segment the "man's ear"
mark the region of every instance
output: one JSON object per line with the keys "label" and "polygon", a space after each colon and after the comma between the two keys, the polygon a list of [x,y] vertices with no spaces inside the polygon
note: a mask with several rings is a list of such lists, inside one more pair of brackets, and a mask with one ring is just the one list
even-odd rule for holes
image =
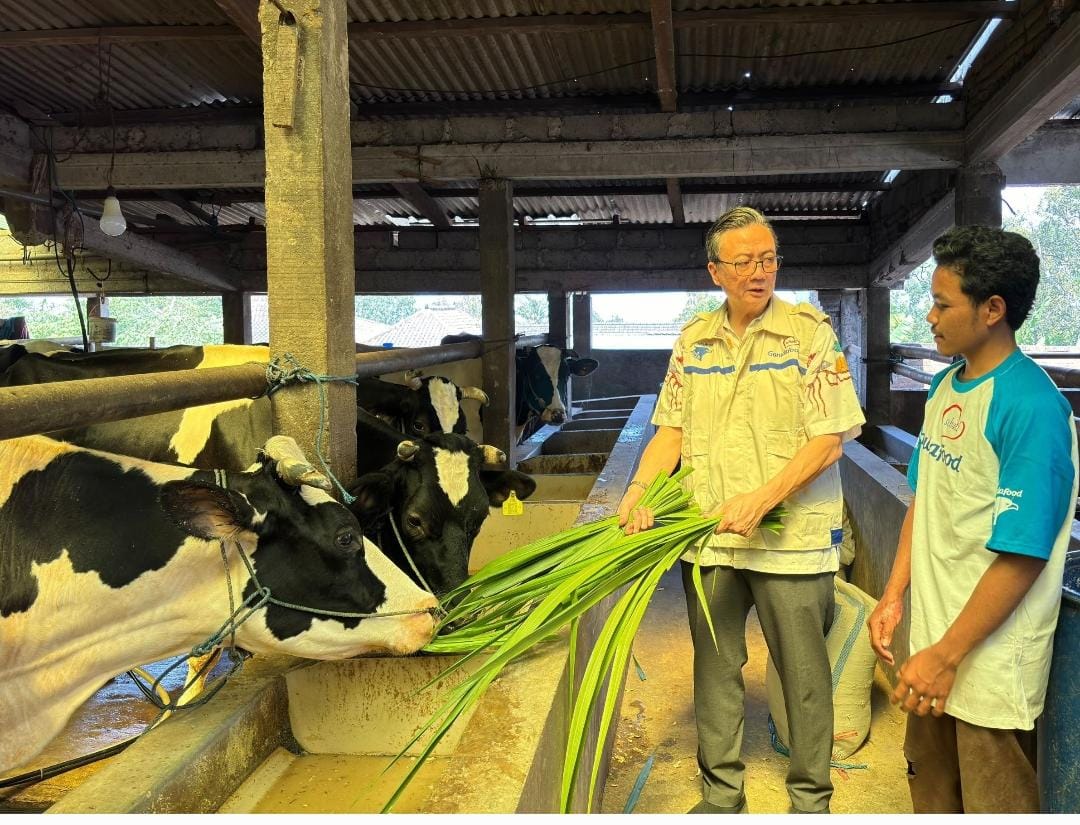
{"label": "man's ear", "polygon": [[992,295],[984,302],[983,307],[986,313],[986,320],[987,326],[993,326],[999,323],[1007,323],[1006,316],[1006,301],[999,295]]}
{"label": "man's ear", "polygon": [[720,272],[719,265],[714,262],[710,261],[707,264],[707,269],[715,286],[722,287],[722,283],[720,279]]}

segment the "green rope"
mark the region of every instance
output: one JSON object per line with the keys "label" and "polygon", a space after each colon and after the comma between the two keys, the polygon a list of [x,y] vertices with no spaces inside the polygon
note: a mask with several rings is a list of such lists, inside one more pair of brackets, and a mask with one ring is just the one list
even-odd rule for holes
{"label": "green rope", "polygon": [[266,372],[268,387],[266,395],[270,396],[288,384],[298,382],[314,382],[318,390],[320,401],[319,409],[320,417],[316,440],[316,453],[322,468],[338,489],[345,504],[351,504],[357,499],[346,491],[329,467],[325,459],[322,445],[328,404],[326,397],[324,384],[333,382],[357,384],[356,375],[338,376],[315,373],[300,364],[298,360],[290,353],[286,352],[268,363]]}

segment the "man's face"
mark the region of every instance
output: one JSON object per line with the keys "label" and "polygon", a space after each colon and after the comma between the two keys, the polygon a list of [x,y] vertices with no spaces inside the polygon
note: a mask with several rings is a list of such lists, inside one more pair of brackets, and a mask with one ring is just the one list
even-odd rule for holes
{"label": "man's face", "polygon": [[[719,258],[726,263],[709,262],[708,269],[714,283],[723,289],[734,312],[743,313],[756,317],[764,311],[775,289],[776,272],[766,273],[761,265],[753,263],[765,257],[777,255],[776,244],[770,229],[760,224],[754,224],[728,231],[719,236],[718,243]],[[753,271],[744,277],[737,274],[735,264],[749,261]]]}
{"label": "man's face", "polygon": [[961,289],[961,277],[953,270],[938,265],[933,274],[931,288],[933,304],[926,318],[930,325],[936,347],[942,355],[970,354],[981,346],[988,337],[989,329],[983,321],[984,305],[976,307]]}

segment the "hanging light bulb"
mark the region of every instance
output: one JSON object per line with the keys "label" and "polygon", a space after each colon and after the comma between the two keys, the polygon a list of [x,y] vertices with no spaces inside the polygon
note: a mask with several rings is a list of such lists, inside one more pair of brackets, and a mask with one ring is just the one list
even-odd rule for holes
{"label": "hanging light bulb", "polygon": [[113,187],[109,185],[103,207],[103,212],[99,224],[101,231],[107,235],[115,237],[121,235],[126,229],[127,224],[121,209],[120,204]]}

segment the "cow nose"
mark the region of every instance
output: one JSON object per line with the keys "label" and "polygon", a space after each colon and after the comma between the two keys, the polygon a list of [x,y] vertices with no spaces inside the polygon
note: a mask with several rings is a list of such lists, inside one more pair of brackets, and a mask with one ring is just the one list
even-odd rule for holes
{"label": "cow nose", "polygon": [[565,414],[561,411],[555,410],[557,411],[552,411],[550,419],[552,423],[559,424],[563,423],[565,420]]}

